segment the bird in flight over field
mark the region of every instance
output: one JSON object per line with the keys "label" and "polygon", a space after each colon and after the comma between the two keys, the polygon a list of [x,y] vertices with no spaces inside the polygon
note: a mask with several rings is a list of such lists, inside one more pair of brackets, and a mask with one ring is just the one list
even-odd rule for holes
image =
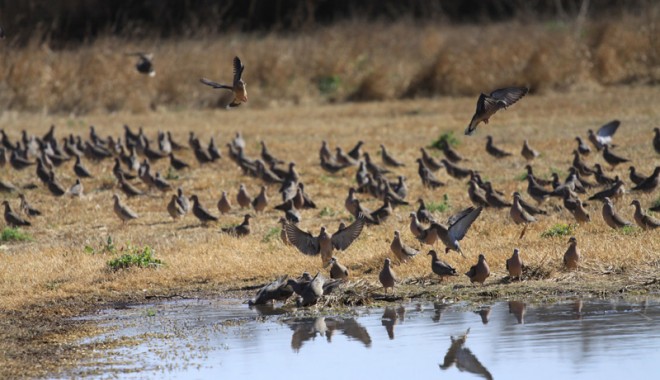
{"label": "bird in flight over field", "polygon": [[153,54],[140,52],[133,53],[129,53],[126,55],[133,56],[137,56],[140,58],[136,64],[136,68],[139,73],[147,75],[151,77],[157,75],[152,62],[153,58]]}
{"label": "bird in flight over field", "polygon": [[507,87],[509,88],[498,89],[492,92],[488,95],[482,93],[478,99],[475,113],[465,131],[465,135],[472,135],[476,129],[478,124],[483,121],[486,124],[488,124],[489,118],[493,116],[498,110],[507,108],[515,103],[528,93],[529,89],[525,87]]}
{"label": "bird in flight over field", "polygon": [[201,83],[217,89],[227,89],[232,90],[234,97],[228,107],[236,107],[243,103],[247,102],[248,100],[246,88],[246,83],[242,79],[242,74],[245,67],[237,56],[233,59],[234,73],[233,84],[230,86],[217,83],[205,78],[200,79]]}

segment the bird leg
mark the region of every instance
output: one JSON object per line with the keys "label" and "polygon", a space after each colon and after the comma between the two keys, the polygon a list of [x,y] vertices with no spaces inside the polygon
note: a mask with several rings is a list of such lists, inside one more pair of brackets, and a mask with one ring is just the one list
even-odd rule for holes
{"label": "bird leg", "polygon": [[525,224],[523,229],[519,237],[519,239],[522,239],[524,237],[526,230],[528,226],[529,225]]}

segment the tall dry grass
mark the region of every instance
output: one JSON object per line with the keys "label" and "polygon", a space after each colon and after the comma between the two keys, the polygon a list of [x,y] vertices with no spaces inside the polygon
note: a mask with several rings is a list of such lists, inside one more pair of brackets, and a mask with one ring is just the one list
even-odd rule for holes
{"label": "tall dry grass", "polygon": [[[443,95],[472,95],[504,85],[529,85],[534,92],[633,83],[657,83],[660,78],[659,6],[651,4],[643,15],[582,22],[560,21],[519,21],[478,25],[452,25],[428,22],[398,21],[390,23],[378,22],[348,21],[299,33],[231,33],[190,39],[148,40],[125,40],[105,36],[75,48],[51,50],[47,44],[35,40],[23,48],[15,48],[9,39],[2,42],[2,65],[0,69],[0,108],[34,112],[85,114],[94,111],[125,111],[137,113],[159,108],[175,109],[212,107],[222,103],[219,93],[199,84],[198,80],[202,75],[222,82],[231,80],[231,58],[238,54],[246,65],[245,78],[251,98],[249,107],[277,107],[289,104],[320,104],[348,100],[367,101]],[[134,59],[123,54],[135,51],[154,52],[157,77],[149,78],[139,75],[134,69]]]}

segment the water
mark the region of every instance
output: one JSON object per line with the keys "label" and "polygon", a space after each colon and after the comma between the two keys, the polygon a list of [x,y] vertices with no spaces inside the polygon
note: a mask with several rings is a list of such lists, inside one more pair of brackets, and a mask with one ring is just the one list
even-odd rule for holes
{"label": "water", "polygon": [[660,376],[660,302],[654,300],[635,303],[620,301],[578,300],[555,304],[527,304],[523,302],[502,302],[480,306],[453,305],[426,303],[397,305],[383,309],[355,309],[351,315],[327,315],[313,318],[284,314],[285,310],[270,307],[251,309],[235,300],[187,300],[116,310],[107,310],[92,318],[112,331],[81,343],[108,342],[120,338],[137,338],[139,344],[110,350],[99,360],[91,361],[70,375],[99,377],[187,379],[224,378],[289,379],[298,377],[319,379],[358,378],[380,379],[427,378],[460,379],[561,379],[632,378]]}

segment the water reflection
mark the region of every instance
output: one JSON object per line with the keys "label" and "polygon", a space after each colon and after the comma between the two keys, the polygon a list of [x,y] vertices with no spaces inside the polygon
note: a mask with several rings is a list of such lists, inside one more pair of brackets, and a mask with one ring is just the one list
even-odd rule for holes
{"label": "water reflection", "polygon": [[484,306],[486,307],[482,307],[478,310],[473,312],[479,315],[482,321],[483,326],[484,325],[488,324],[489,320],[489,317],[491,313],[491,306]]}
{"label": "water reflection", "polygon": [[291,341],[291,347],[295,352],[299,352],[305,342],[314,340],[318,336],[325,337],[328,343],[332,342],[333,334],[337,331],[349,338],[361,342],[366,348],[370,347],[372,342],[369,334],[366,329],[353,318],[336,318],[319,317],[315,318],[301,318],[289,319],[282,321],[293,330]]}
{"label": "water reflection", "polygon": [[438,365],[442,370],[446,370],[450,368],[454,365],[462,372],[469,372],[489,380],[493,378],[489,371],[485,367],[468,348],[464,347],[470,328],[466,332],[466,333],[456,338],[454,336],[450,336],[451,344],[446,354],[445,355],[443,363]]}
{"label": "water reflection", "polygon": [[524,318],[526,311],[526,306],[524,302],[518,301],[509,301],[508,303],[509,313],[514,315],[516,319],[519,324],[524,324]]}
{"label": "water reflection", "polygon": [[392,340],[394,339],[394,326],[398,323],[402,323],[405,319],[405,307],[401,306],[397,308],[387,306],[384,310],[383,314],[381,318],[381,323],[385,328],[387,332],[389,339]]}

